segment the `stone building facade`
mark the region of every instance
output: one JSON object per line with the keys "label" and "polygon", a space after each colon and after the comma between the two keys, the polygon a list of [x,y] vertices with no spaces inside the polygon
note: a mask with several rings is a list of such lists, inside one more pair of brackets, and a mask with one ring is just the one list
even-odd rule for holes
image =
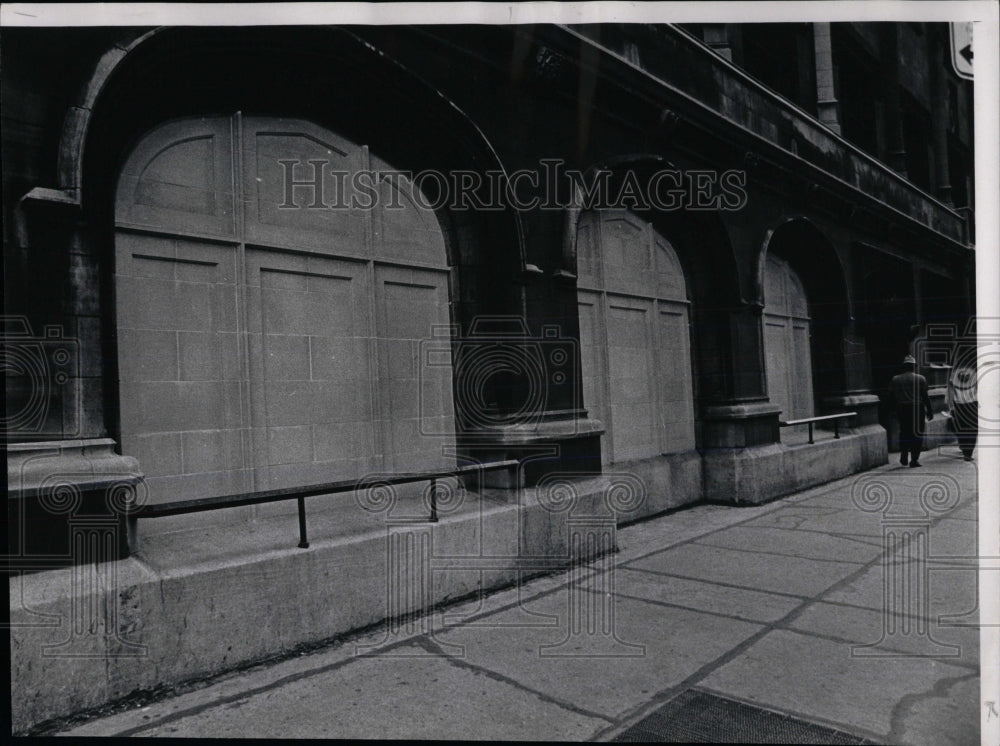
{"label": "stone building facade", "polygon": [[[974,310],[972,85],[950,69],[946,23],[561,26],[3,28],[1,52],[9,554],[24,572],[129,555],[122,531],[81,559],[74,541],[110,511],[120,516],[129,489],[154,504],[518,458],[527,484],[501,570],[448,571],[422,607],[520,577],[522,551],[562,551],[566,542],[531,486],[625,474],[645,500],[619,504],[622,521],[697,502],[757,503],[884,463],[892,440],[886,384],[924,328],[964,330]],[[201,675],[386,619],[383,546],[369,537],[331,539],[310,555],[264,551],[259,528],[238,557],[216,529],[290,518],[289,508],[258,506],[139,521],[147,562],[98,563],[81,572],[118,574],[89,609],[116,609],[96,653],[77,659],[31,657],[48,633],[25,622],[12,637],[17,728],[168,681]],[[20,618],[82,598],[83,586],[65,569],[22,577]],[[224,545],[227,559],[182,571],[163,567]],[[452,523],[434,528],[440,541],[459,552],[465,535]],[[133,638],[157,655],[158,666],[132,665]],[[943,400],[943,366],[930,366],[932,395]],[[817,422],[811,444],[803,419],[850,413],[850,417]],[[188,635],[179,641],[168,635],[182,620]],[[329,566],[355,567],[333,578]],[[85,682],[53,691],[51,682]]]}
{"label": "stone building facade", "polygon": [[[557,455],[534,462],[531,474],[626,467],[650,481],[657,510],[695,501],[756,502],[885,461],[888,414],[880,399],[918,324],[963,323],[973,309],[972,87],[948,66],[947,25],[910,23],[510,27],[5,29],[3,93],[5,292],[9,339],[41,350],[66,339],[70,360],[8,375],[8,433],[14,484],[32,484],[34,456],[59,452],[70,473],[142,473],[154,499],[245,492],[440,463],[443,442],[477,458],[522,457],[540,445],[557,445]],[[854,410],[839,439],[824,437],[806,449],[788,420]],[[356,174],[398,172],[443,178],[385,179],[366,191]],[[453,357],[432,365],[420,355],[447,338]],[[559,361],[525,362],[524,349],[560,348]]]}

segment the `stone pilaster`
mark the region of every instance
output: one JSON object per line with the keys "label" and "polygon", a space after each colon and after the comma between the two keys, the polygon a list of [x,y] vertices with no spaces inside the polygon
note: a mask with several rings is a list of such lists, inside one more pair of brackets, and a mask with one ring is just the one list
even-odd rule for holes
{"label": "stone pilaster", "polygon": [[830,23],[817,23],[813,25],[817,94],[817,111],[819,120],[837,134],[841,134],[840,119],[840,106],[836,96],[835,74],[832,51]]}

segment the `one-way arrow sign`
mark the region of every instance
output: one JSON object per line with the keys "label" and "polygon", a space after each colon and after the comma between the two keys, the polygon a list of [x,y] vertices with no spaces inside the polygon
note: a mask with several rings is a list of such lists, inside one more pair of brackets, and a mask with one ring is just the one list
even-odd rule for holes
{"label": "one-way arrow sign", "polygon": [[951,58],[953,66],[957,75],[962,78],[973,79],[973,55],[972,40],[973,24],[970,22],[950,23]]}

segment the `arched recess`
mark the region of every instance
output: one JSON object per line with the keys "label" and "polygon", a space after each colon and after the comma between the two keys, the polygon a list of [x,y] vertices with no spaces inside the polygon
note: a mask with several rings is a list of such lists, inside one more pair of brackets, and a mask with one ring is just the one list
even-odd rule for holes
{"label": "arched recess", "polygon": [[694,449],[695,438],[692,371],[689,332],[689,304],[683,270],[671,244],[650,222],[627,210],[582,211],[577,222],[578,299],[583,389],[583,399],[592,414],[606,425],[601,457],[604,463],[625,462]]}
{"label": "arched recess", "polygon": [[804,285],[790,263],[770,252],[765,259],[764,284],[765,304],[762,314],[766,372],[769,401],[781,408],[780,418],[790,420],[810,417],[815,414],[811,343],[811,327],[807,296]]}
{"label": "arched recess", "polygon": [[[115,285],[123,450],[139,459],[154,499],[271,489],[357,477],[373,471],[435,468],[443,465],[442,446],[454,441],[451,368],[446,354],[423,366],[424,340],[449,323],[449,269],[445,240],[434,211],[421,207],[426,201],[405,178],[382,183],[378,201],[370,207],[350,177],[353,173],[392,168],[358,144],[306,120],[234,115],[186,118],[161,125],[142,138],[126,162],[117,187]],[[316,202],[317,184],[289,192],[288,173],[312,160],[324,162],[326,205]]]}
{"label": "arched recess", "polygon": [[[93,106],[72,150],[80,176],[78,193],[87,237],[84,246],[100,261],[104,360],[118,360],[113,257],[106,253],[114,243],[115,208],[113,198],[122,165],[143,136],[164,122],[193,117],[227,116],[239,110],[249,116],[279,117],[307,121],[367,148],[372,157],[406,172],[505,171],[494,149],[474,123],[444,95],[368,41],[349,30],[326,27],[291,27],[280,29],[163,28],[114,55],[112,70],[97,74],[84,93]],[[523,268],[523,235],[518,214],[512,209],[486,211],[452,210],[448,204],[436,211],[448,253],[451,320],[465,330],[475,315],[509,313],[518,305],[507,277],[519,276]],[[112,365],[105,373],[104,412],[108,432],[120,434],[118,376]],[[441,195],[425,193],[432,203]],[[310,178],[303,171],[296,178]]]}
{"label": "arched recess", "polygon": [[[678,265],[685,290],[685,300],[689,302],[690,344],[693,371],[692,395],[695,402],[704,404],[728,400],[737,395],[743,384],[738,379],[747,375],[735,362],[733,337],[738,331],[732,317],[745,309],[746,301],[740,291],[740,272],[727,229],[715,210],[656,209],[656,205],[625,204],[631,214],[647,224],[670,246]],[[600,172],[608,172],[607,191],[611,202],[620,194],[627,179],[641,185],[658,184],[665,190],[676,184],[672,179],[658,179],[667,170],[679,175],[684,193],[692,193],[688,175],[667,159],[651,153],[634,153],[607,159],[591,165],[583,174],[584,188],[593,189],[594,180]],[[580,222],[590,207],[598,208],[599,204],[587,204],[584,194],[577,188],[566,211],[562,252],[564,270],[580,278],[587,272],[580,258],[581,237]],[[590,401],[585,396],[583,405],[591,409]]]}
{"label": "arched recess", "polygon": [[812,223],[802,217],[787,221],[768,233],[758,260],[758,281],[764,303],[763,312],[765,360],[769,398],[782,407],[782,420],[813,416],[819,409],[818,404],[825,396],[844,393],[847,379],[844,333],[852,319],[849,288],[841,261],[832,245]]}

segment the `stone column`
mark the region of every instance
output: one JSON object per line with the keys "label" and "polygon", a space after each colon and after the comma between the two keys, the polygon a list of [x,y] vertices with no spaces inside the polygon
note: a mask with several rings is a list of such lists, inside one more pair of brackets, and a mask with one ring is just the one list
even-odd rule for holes
{"label": "stone column", "polygon": [[[952,188],[950,182],[948,143],[948,132],[949,100],[945,68],[947,61],[945,57],[945,42],[940,35],[935,34],[928,40],[931,50],[929,57],[931,88],[931,100],[932,138],[934,158],[934,181],[936,197],[947,204],[952,204]],[[932,27],[928,27],[928,34],[932,32]]]}
{"label": "stone column", "polygon": [[767,466],[768,458],[774,456],[780,442],[778,421],[780,408],[767,400],[762,327],[762,305],[746,304],[729,312],[729,349],[723,353],[727,360],[729,383],[727,395],[703,404],[701,414],[705,496],[709,501],[741,504],[762,502],[782,494],[781,476]]}
{"label": "stone column", "polygon": [[881,37],[882,46],[881,53],[882,86],[886,156],[888,165],[899,174],[906,176],[906,156],[902,122],[899,80],[898,31],[897,24],[884,24],[885,28]]}
{"label": "stone column", "polygon": [[[67,191],[38,187],[25,194],[13,212],[17,247],[24,259],[11,283],[19,288],[10,310],[21,315],[5,317],[3,333],[8,365],[17,375],[7,377],[8,490],[22,500],[18,529],[26,537],[17,551],[23,555],[58,554],[72,563],[80,560],[67,545],[67,524],[75,513],[49,510],[38,497],[43,487],[55,480],[81,495],[82,505],[100,515],[107,515],[97,488],[106,478],[124,476],[135,483],[142,478],[134,458],[118,455],[118,444],[110,437],[105,408],[105,378],[107,374],[100,320],[108,312],[106,295],[101,292],[99,240],[94,237],[78,202]],[[114,558],[127,556],[127,550],[118,544]]]}
{"label": "stone column", "polygon": [[827,392],[820,401],[822,415],[850,411],[854,411],[858,413],[851,421],[843,424],[853,428],[873,426],[881,428],[878,424],[879,397],[873,392],[870,368],[870,359],[864,337],[858,333],[852,320],[843,330],[840,339],[840,349],[830,356],[830,364],[843,364],[843,378],[833,390]]}
{"label": "stone column", "polygon": [[[600,437],[604,430],[602,423],[590,418],[582,398],[582,373],[577,312],[575,237],[576,225],[562,210],[552,209],[571,200],[558,190],[565,187],[554,162],[545,160],[537,181],[545,187],[542,206],[521,214],[529,248],[518,271],[505,281],[517,288],[516,301],[512,292],[506,313],[472,318],[465,338],[456,349],[454,366],[457,374],[456,408],[464,426],[460,436],[465,455],[475,459],[531,459],[525,477],[531,485],[551,470],[600,471]],[[552,459],[536,458],[538,450],[555,449]],[[492,398],[496,405],[484,412],[479,403]]]}
{"label": "stone column", "polygon": [[813,27],[816,80],[817,110],[819,120],[837,134],[841,134],[839,103],[836,97],[834,68],[832,51],[830,23],[815,23]]}

